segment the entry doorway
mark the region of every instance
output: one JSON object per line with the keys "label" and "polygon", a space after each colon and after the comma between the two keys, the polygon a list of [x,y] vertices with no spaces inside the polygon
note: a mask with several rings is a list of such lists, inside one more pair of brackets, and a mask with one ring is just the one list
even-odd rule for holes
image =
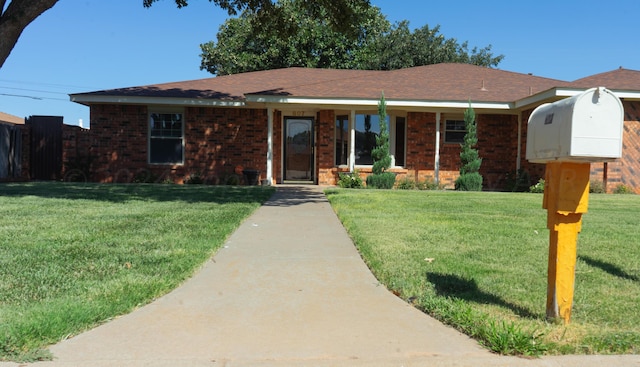
{"label": "entry doorway", "polygon": [[294,181],[313,182],[314,178],[313,173],[314,162],[313,151],[313,118],[285,117],[284,121],[285,129],[285,138],[284,155],[285,159],[284,166],[284,181]]}

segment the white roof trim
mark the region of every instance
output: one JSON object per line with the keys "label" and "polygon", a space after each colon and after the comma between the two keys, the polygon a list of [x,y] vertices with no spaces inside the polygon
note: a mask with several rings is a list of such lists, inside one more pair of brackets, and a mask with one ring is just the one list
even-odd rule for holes
{"label": "white roof trim", "polygon": [[168,97],[127,96],[92,95],[84,94],[70,94],[70,101],[83,104],[94,103],[120,103],[133,104],[156,105],[170,105],[204,107],[212,106],[221,107],[244,107],[246,102],[240,101],[226,101],[211,99],[198,99],[190,98]]}
{"label": "white roof trim", "polygon": [[[266,96],[262,95],[248,95],[246,98],[247,102],[275,104],[285,104],[290,105],[294,104],[303,105],[353,106],[356,107],[363,106],[377,106],[380,100],[376,99],[319,98],[301,97]],[[427,100],[392,100],[386,99],[386,104],[388,108],[445,108],[466,109],[469,105],[469,101],[449,101]],[[508,110],[513,109],[513,103],[501,102],[472,102],[472,107],[478,109],[489,109]]]}
{"label": "white roof trim", "polygon": [[554,88],[532,95],[516,101],[514,105],[515,108],[519,108],[534,104],[540,103],[542,101],[559,97],[563,98],[572,96],[576,95],[585,91],[587,89],[569,88]]}
{"label": "white roof trim", "polygon": [[[515,108],[519,108],[539,103],[543,101],[560,97],[561,98],[571,97],[584,92],[590,88],[573,88],[557,87],[542,92],[519,100],[515,102]],[[626,99],[640,99],[640,91],[630,91],[616,90],[612,89],[611,92],[619,98]]]}

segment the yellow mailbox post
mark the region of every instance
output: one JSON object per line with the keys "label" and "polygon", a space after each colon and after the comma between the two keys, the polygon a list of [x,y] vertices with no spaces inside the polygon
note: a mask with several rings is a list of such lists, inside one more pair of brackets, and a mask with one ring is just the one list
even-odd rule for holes
{"label": "yellow mailbox post", "polygon": [[619,99],[610,91],[602,87],[589,89],[585,92],[564,100],[541,105],[533,111],[529,119],[527,136],[526,157],[530,162],[546,164],[543,206],[547,211],[547,226],[550,231],[549,241],[548,278],[546,313],[548,319],[555,320],[563,319],[566,324],[570,322],[575,280],[575,267],[577,255],[577,236],[581,230],[582,214],[587,212],[591,163],[611,161],[621,157],[622,149],[623,117],[623,106]]}

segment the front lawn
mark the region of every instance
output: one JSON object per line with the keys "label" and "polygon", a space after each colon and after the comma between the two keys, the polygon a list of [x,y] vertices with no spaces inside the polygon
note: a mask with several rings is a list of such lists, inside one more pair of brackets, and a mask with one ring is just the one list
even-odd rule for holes
{"label": "front lawn", "polygon": [[378,279],[397,295],[424,311],[472,336],[491,349],[502,354],[531,355],[545,354],[640,353],[640,225],[640,196],[618,195],[590,195],[589,213],[583,215],[583,228],[578,240],[578,256],[574,304],[571,325],[551,324],[545,320],[547,283],[548,231],[546,227],[546,212],[542,207],[542,194],[512,193],[327,189],[327,197],[353,239],[366,262]]}
{"label": "front lawn", "polygon": [[184,281],[215,252],[238,225],[274,192],[274,188],[188,185],[110,185],[55,183],[28,183],[24,184],[0,184],[0,360],[34,360],[48,357],[40,348],[93,327],[118,315],[126,313],[166,293]]}

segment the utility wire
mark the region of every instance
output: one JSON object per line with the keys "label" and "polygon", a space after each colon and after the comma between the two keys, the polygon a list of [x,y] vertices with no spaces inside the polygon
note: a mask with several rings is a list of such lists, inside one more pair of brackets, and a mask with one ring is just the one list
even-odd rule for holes
{"label": "utility wire", "polygon": [[7,96],[12,97],[27,98],[37,100],[51,100],[66,101],[70,101],[67,99],[58,98],[46,97],[41,97],[25,95],[12,94],[4,93],[0,93],[0,96]]}
{"label": "utility wire", "polygon": [[67,93],[61,92],[57,92],[41,90],[31,89],[22,88],[12,87],[0,86],[1,89],[7,89],[24,91],[37,92],[52,94],[56,94],[67,95]]}

